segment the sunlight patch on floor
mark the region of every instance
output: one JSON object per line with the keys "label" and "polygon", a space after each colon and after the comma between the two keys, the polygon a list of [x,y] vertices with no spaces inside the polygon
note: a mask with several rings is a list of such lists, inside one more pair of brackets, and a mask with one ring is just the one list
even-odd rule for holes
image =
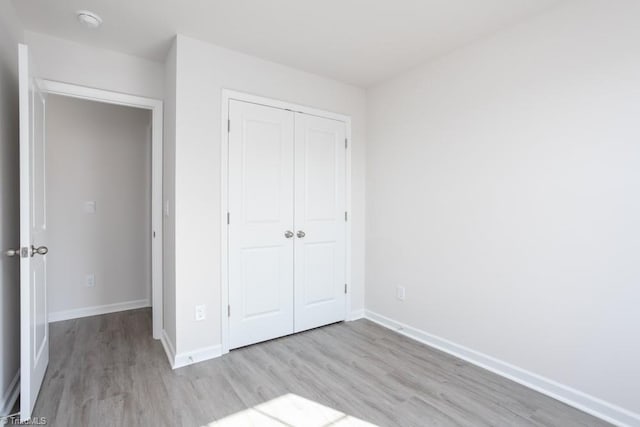
{"label": "sunlight patch on floor", "polygon": [[351,416],[321,404],[294,394],[287,394],[274,399],[228,416],[207,425],[211,427],[269,426],[280,427],[285,426],[294,427],[326,427],[330,426],[345,427],[375,427],[375,425]]}

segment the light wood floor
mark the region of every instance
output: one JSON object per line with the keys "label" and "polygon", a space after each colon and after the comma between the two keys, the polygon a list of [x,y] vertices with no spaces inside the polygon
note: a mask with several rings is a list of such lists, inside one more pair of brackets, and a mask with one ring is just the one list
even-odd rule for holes
{"label": "light wood floor", "polygon": [[[465,425],[470,426],[600,426],[608,424],[559,402],[465,362],[396,334],[366,320],[337,324],[233,351],[223,357],[172,371],[161,344],[151,338],[151,311],[143,309],[50,324],[51,348],[50,364],[33,415],[47,417],[50,426],[89,426],[98,425],[201,426],[290,393],[337,410],[349,416],[381,426]],[[307,416],[304,425],[324,425]]]}

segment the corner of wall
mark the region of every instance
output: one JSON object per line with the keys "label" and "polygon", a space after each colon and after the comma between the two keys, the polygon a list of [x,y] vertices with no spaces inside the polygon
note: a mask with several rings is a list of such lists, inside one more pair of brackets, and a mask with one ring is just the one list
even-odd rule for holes
{"label": "corner of wall", "polygon": [[170,357],[172,361],[175,357],[176,333],[176,312],[177,308],[175,259],[176,255],[175,238],[175,174],[176,144],[176,93],[177,81],[176,77],[177,67],[177,41],[175,38],[165,60],[164,69],[164,133],[163,156],[163,274],[163,333],[171,344],[172,352]]}

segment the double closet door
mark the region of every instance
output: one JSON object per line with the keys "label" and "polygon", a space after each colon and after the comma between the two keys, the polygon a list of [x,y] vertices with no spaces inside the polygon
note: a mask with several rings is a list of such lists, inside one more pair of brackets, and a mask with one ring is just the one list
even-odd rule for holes
{"label": "double closet door", "polygon": [[228,231],[229,253],[229,340],[231,349],[344,320],[346,311],[346,126],[344,122],[246,102],[231,100],[229,107],[229,220]]}

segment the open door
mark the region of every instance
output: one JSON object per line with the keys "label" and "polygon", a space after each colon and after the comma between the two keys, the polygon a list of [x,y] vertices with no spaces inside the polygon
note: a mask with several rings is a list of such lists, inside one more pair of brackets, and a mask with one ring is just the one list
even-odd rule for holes
{"label": "open door", "polygon": [[25,420],[30,418],[48,365],[49,357],[49,334],[47,314],[46,257],[47,250],[46,223],[45,170],[45,95],[39,86],[27,46],[20,44],[19,49],[19,99],[20,121],[20,273],[21,346],[20,419]]}

